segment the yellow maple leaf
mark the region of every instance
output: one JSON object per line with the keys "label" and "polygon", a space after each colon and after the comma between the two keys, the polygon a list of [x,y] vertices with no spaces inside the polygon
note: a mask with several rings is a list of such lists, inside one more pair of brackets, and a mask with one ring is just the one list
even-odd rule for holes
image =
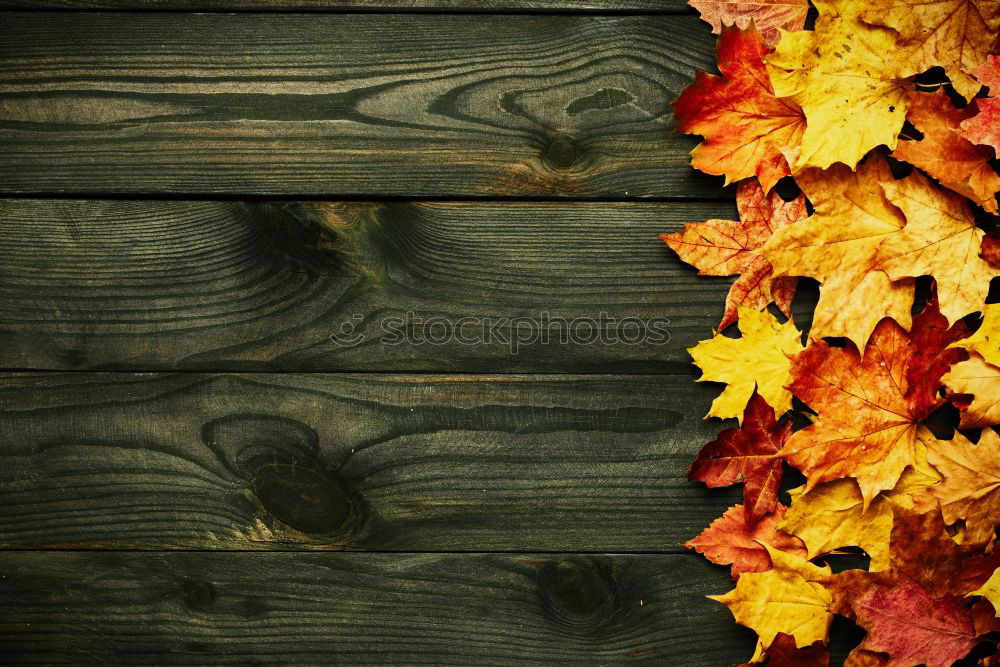
{"label": "yellow maple leaf", "polygon": [[815,212],[810,217],[779,229],[757,253],[770,262],[776,276],[804,276],[814,278],[821,283],[819,300],[815,309],[811,332],[814,337],[847,337],[862,349],[878,321],[887,316],[909,329],[914,286],[913,279],[892,282],[884,272],[871,270],[879,244],[904,228],[905,220],[901,212],[886,196],[881,184],[893,179],[885,158],[873,155],[854,171],[840,164],[825,170],[805,169],[796,177],[797,182],[812,204]]}
{"label": "yellow maple leaf", "polygon": [[1000,366],[1000,304],[989,304],[984,307],[983,314],[984,319],[978,330],[968,338],[954,343],[952,347],[960,347],[977,353],[988,363],[994,366]]}
{"label": "yellow maple leaf", "polygon": [[902,230],[881,242],[878,249],[879,258],[874,268],[886,271],[892,280],[929,274],[935,278],[941,311],[951,322],[983,309],[991,278],[1000,275],[1000,271],[980,256],[980,246],[985,233],[977,227],[965,198],[958,194],[935,187],[920,172],[914,171],[905,178],[881,183],[886,195],[904,214],[907,223]]}
{"label": "yellow maple leaf", "polygon": [[912,78],[888,74],[896,38],[894,31],[864,23],[842,11],[834,3],[819,0],[814,3],[820,14],[813,31],[783,33],[774,53],[766,58],[768,72],[776,97],[793,99],[803,109],[807,123],[799,152],[792,166],[793,172],[808,166],[826,168],[837,161],[853,168],[868,151],[879,145],[895,148],[906,114],[906,91],[912,87]]}
{"label": "yellow maple leaf", "polygon": [[960,428],[981,428],[1000,423],[1000,368],[987,363],[978,355],[973,352],[968,360],[955,364],[942,378],[942,383],[956,394],[969,394],[973,396],[972,401],[961,414]]}
{"label": "yellow maple leaf", "polygon": [[730,338],[717,333],[713,338],[702,341],[688,350],[694,362],[703,372],[698,381],[722,382],[728,385],[713,403],[706,417],[735,418],[742,420],[743,411],[755,388],[779,416],[791,408],[791,393],[784,387],[790,380],[790,355],[795,355],[803,349],[800,333],[791,321],[780,323],[767,311],[760,312],[755,309],[740,307],[738,311],[738,324],[742,338]]}
{"label": "yellow maple leaf", "polygon": [[997,568],[989,579],[978,589],[968,594],[968,596],[981,596],[987,598],[992,605],[998,617],[1000,617],[1000,568]]}
{"label": "yellow maple leaf", "polygon": [[872,502],[866,513],[863,508],[863,498],[856,482],[851,479],[841,479],[822,484],[807,492],[801,487],[791,490],[792,502],[779,529],[796,536],[807,545],[807,558],[811,559],[843,547],[856,546],[864,550],[870,557],[870,571],[880,571],[889,567],[889,537],[892,525],[892,510],[884,496],[878,496]]}
{"label": "yellow maple leaf", "polygon": [[965,520],[965,529],[964,543],[985,544],[993,540],[996,525],[1000,520],[1000,436],[991,429],[985,429],[978,443],[974,444],[956,431],[952,441],[933,441],[928,448],[928,461],[942,474],[942,482],[930,489],[929,493],[939,500],[945,521],[951,525],[960,520]]}
{"label": "yellow maple leaf", "polygon": [[833,616],[831,609],[833,599],[822,583],[831,575],[830,567],[820,568],[797,556],[786,553],[764,544],[773,563],[773,569],[763,572],[742,574],[733,590],[722,596],[707,596],[724,604],[729,608],[737,622],[755,631],[759,636],[752,662],[758,661],[779,632],[791,635],[798,647],[805,647],[816,641],[826,641]]}
{"label": "yellow maple leaf", "polygon": [[969,73],[983,63],[993,47],[1000,24],[1000,2],[993,0],[887,0],[861,3],[856,0],[852,3],[863,6],[858,15],[865,22],[894,29],[900,35],[892,52],[890,71],[900,77],[919,73],[936,66],[944,68],[955,90],[969,100],[979,91],[980,85]]}
{"label": "yellow maple leaf", "polygon": [[870,571],[883,571],[890,567],[889,542],[893,519],[892,504],[897,503],[912,508],[912,495],[934,485],[941,479],[924,458],[927,448],[923,448],[917,465],[906,469],[894,489],[875,498],[868,509],[864,511],[864,500],[857,482],[851,479],[842,479],[822,484],[807,492],[803,486],[791,490],[792,502],[778,528],[797,537],[806,544],[808,560],[840,548],[854,546],[863,549],[870,557]]}

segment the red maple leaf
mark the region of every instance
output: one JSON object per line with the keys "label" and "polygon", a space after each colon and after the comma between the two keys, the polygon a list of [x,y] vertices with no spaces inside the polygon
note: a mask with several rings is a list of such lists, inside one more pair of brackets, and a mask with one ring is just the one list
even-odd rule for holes
{"label": "red maple leaf", "polygon": [[777,507],[777,494],[782,476],[782,459],[777,455],[792,430],[792,422],[786,418],[776,421],[774,410],[755,390],[745,409],[741,428],[723,430],[716,439],[704,446],[687,473],[690,480],[702,481],[712,489],[744,482],[744,504],[749,525],[755,524]]}
{"label": "red maple leaf", "polygon": [[[823,642],[817,641],[807,647],[801,648],[797,647],[794,637],[785,633],[778,633],[775,638],[764,652],[767,659],[763,664],[769,667],[829,667],[830,659],[828,648]],[[745,663],[738,667],[759,667],[762,663]]]}
{"label": "red maple leaf", "polygon": [[1000,152],[1000,55],[991,55],[985,63],[973,70],[975,77],[983,84],[990,87],[991,97],[975,100],[979,113],[961,123],[961,130],[964,137],[975,144],[984,144],[992,146],[996,151]]}
{"label": "red maple leaf", "polygon": [[871,586],[852,602],[857,622],[868,634],[860,648],[889,654],[888,667],[908,667],[921,664],[931,667],[948,667],[967,654],[977,643],[976,631],[971,614],[958,596],[933,597],[918,584],[906,578],[900,578],[893,587],[876,584]]}

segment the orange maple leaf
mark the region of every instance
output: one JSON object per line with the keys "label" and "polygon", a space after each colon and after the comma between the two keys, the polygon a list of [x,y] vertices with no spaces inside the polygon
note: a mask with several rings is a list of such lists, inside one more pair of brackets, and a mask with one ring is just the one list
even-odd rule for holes
{"label": "orange maple leaf", "polygon": [[928,502],[911,508],[893,504],[893,525],[890,536],[890,568],[884,572],[849,571],[836,575],[831,582],[830,589],[834,596],[838,614],[847,611],[852,593],[862,589],[864,583],[890,583],[903,577],[916,582],[933,597],[940,598],[948,595],[967,596],[985,584],[1000,562],[1000,549],[988,555],[982,554],[981,545],[960,545],[949,535],[942,511],[937,502]]}
{"label": "orange maple leaf", "polygon": [[980,250],[980,256],[990,264],[996,267],[1000,267],[1000,236],[993,234],[987,234],[982,240]]}
{"label": "orange maple leaf", "polygon": [[814,337],[848,337],[859,347],[865,344],[878,321],[889,315],[908,328],[913,299],[914,280],[892,281],[884,272],[872,270],[880,243],[903,230],[906,221],[900,210],[886,197],[883,184],[893,179],[886,159],[876,154],[869,157],[855,172],[840,163],[826,170],[806,168],[795,177],[814,208],[814,214],[798,223],[776,230],[773,237],[757,252],[772,263],[776,276],[810,276],[821,282],[820,297],[815,309],[811,332]]}
{"label": "orange maple leaf", "polygon": [[684,545],[702,554],[711,562],[722,565],[731,565],[731,574],[734,581],[744,572],[764,572],[772,567],[771,559],[764,544],[805,559],[806,549],[801,540],[782,531],[777,531],[776,526],[783,516],[786,508],[779,504],[773,513],[762,518],[750,527],[743,505],[736,505],[730,508],[699,535]]}
{"label": "orange maple leaf", "polygon": [[795,292],[796,279],[787,277],[773,279],[771,263],[753,252],[767,242],[775,231],[806,216],[805,200],[801,196],[791,202],[785,202],[774,191],[767,196],[757,179],[749,179],[739,184],[736,197],[739,221],[713,219],[698,223],[688,223],[681,233],[663,234],[658,237],[678,254],[683,261],[698,268],[699,275],[722,276],[739,275],[727,295],[724,313],[718,329],[723,329],[737,320],[738,308],[742,306],[759,310],[774,301],[785,315],[790,315],[791,302]]}
{"label": "orange maple leaf", "polygon": [[754,27],[744,30],[733,28],[723,28],[717,47],[718,64],[722,77],[702,72],[696,74],[695,82],[686,88],[673,104],[678,130],[684,133],[702,135],[706,139],[692,151],[692,165],[699,170],[715,175],[725,175],[727,184],[757,175],[766,192],[780,179],[789,174],[789,166],[782,152],[798,145],[805,127],[804,114],[795,102],[776,98],[762,60],[768,50]]}
{"label": "orange maple leaf", "polygon": [[866,511],[877,493],[894,488],[906,466],[916,467],[921,460],[917,433],[920,422],[945,401],[937,395],[941,377],[952,364],[964,358],[967,353],[947,346],[968,334],[961,322],[950,329],[933,301],[914,320],[909,335],[893,320],[883,319],[875,329],[862,356],[853,345],[834,347],[822,340],[815,341],[792,361],[790,391],[819,414],[815,423],[789,436],[781,452],[785,459],[807,476],[806,491],[823,482],[848,477],[857,479]]}
{"label": "orange maple leaf", "polygon": [[747,29],[752,21],[766,46],[772,47],[779,41],[781,29],[792,31],[803,30],[809,7],[807,0],[688,0],[688,4],[699,12],[701,18],[711,25],[713,34],[719,34],[725,26],[735,26],[741,29]]}
{"label": "orange maple leaf", "polygon": [[893,155],[922,169],[935,178],[944,186],[966,197],[991,212],[997,212],[996,194],[1000,189],[1000,177],[990,163],[994,153],[991,147],[973,144],[959,133],[961,123],[976,114],[971,108],[960,109],[955,107],[943,90],[932,94],[912,92],[907,95],[908,105],[907,118],[924,136],[920,141],[900,141]]}

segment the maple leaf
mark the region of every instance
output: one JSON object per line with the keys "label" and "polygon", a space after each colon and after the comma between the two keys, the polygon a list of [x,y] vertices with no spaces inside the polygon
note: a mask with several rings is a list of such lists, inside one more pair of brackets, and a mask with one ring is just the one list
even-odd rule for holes
{"label": "maple leaf", "polygon": [[989,600],[994,610],[995,615],[1000,616],[1000,568],[993,571],[993,575],[978,589],[966,594],[969,596],[981,596]]}
{"label": "maple leaf", "polygon": [[[947,635],[956,635],[964,641],[959,646],[974,646],[977,635],[993,626],[975,619],[982,614],[976,610],[974,616],[961,602],[961,598],[983,586],[1000,561],[1000,552],[984,557],[974,549],[958,545],[947,533],[944,518],[937,504],[926,503],[912,509],[893,504],[894,520],[890,540],[890,570],[885,572],[847,570],[829,578],[826,584],[832,599],[831,607],[835,612],[855,619],[870,634],[860,649],[887,653],[885,662],[858,659],[857,664],[935,664],[949,653],[940,647],[948,642]],[[920,639],[909,647],[900,641],[902,635]],[[952,656],[946,665],[965,654],[953,646]],[[911,622],[923,627],[924,635],[909,626]],[[939,622],[928,622],[928,615],[937,617]],[[941,638],[942,627],[950,627],[953,632],[944,632]]]}
{"label": "maple leaf", "polygon": [[801,558],[766,546],[774,568],[760,573],[747,572],[738,578],[735,589],[724,595],[707,597],[725,604],[729,608],[737,622],[755,631],[758,635],[758,643],[751,662],[759,661],[768,647],[773,643],[780,632],[793,636],[797,647],[804,648],[818,641],[825,642],[833,615],[831,611],[832,597],[823,584],[830,576],[830,569],[818,567]]}
{"label": "maple leaf", "polygon": [[875,498],[865,512],[860,487],[852,480],[844,479],[824,483],[807,492],[801,487],[791,490],[792,504],[777,528],[802,540],[807,549],[806,558],[810,560],[843,547],[855,546],[864,550],[870,557],[870,571],[880,571],[889,568],[889,546],[893,517],[892,504],[912,505],[911,495],[939,482],[940,478],[930,466],[922,462],[915,468],[906,468],[894,489]]}
{"label": "maple leaf", "polygon": [[887,196],[904,214],[907,223],[901,231],[888,237],[879,244],[876,268],[883,270],[893,279],[929,275],[935,278],[942,312],[952,321],[983,309],[991,278],[1000,275],[1000,269],[994,268],[978,254],[984,232],[977,227],[965,199],[959,195],[936,188],[919,172],[915,171],[905,178],[881,184]]}
{"label": "maple leaf", "polygon": [[[933,505],[929,511],[923,506],[912,509],[896,504],[894,508],[894,521],[890,539],[891,576],[902,576],[920,584],[933,598],[949,595],[963,596],[980,587],[986,582],[1000,561],[1000,549],[988,556],[980,554],[980,545],[960,545],[950,536],[940,507]],[[873,581],[883,575],[879,573],[860,573]]]}
{"label": "maple leaf", "polygon": [[955,90],[969,100],[979,91],[980,84],[968,74],[986,59],[994,43],[1000,23],[1000,3],[996,0],[923,0],[917,3],[910,0],[885,0],[869,4],[858,15],[866,23],[892,28],[900,35],[892,50],[892,61],[886,65],[889,72],[898,76],[917,74],[936,66],[944,68]]}
{"label": "maple leaf", "polygon": [[702,481],[712,489],[744,482],[744,501],[748,526],[752,526],[777,508],[777,494],[782,476],[782,459],[777,455],[793,428],[790,419],[775,420],[775,412],[761,395],[754,391],[745,408],[740,428],[722,430],[716,439],[703,447],[687,474],[690,480]]}
{"label": "maple leaf", "polygon": [[995,366],[1000,366],[1000,304],[987,304],[983,311],[983,321],[980,326],[971,336],[954,344],[972,352],[978,353],[986,362]]}
{"label": "maple leaf", "polygon": [[748,29],[752,23],[766,46],[772,48],[780,38],[782,29],[790,31],[803,30],[809,7],[807,0],[688,0],[688,4],[699,12],[700,18],[711,25],[713,34],[719,34],[724,27],[736,26],[741,29]]}
{"label": "maple leaf", "polygon": [[989,86],[993,95],[988,98],[976,100],[975,104],[979,111],[977,115],[961,122],[961,130],[965,138],[974,143],[992,146],[996,151],[1000,152],[1000,97],[996,94],[1000,89],[1000,56],[992,55],[985,64],[972,71],[981,83]]}
{"label": "maple leaf", "polygon": [[767,544],[776,549],[804,557],[805,548],[799,539],[775,529],[786,509],[776,504],[774,513],[766,516],[753,523],[748,520],[743,505],[735,505],[729,509],[698,536],[683,545],[702,554],[711,562],[721,565],[731,565],[731,575],[734,580],[744,573],[766,571],[772,567],[771,559],[763,544]]}
{"label": "maple leaf", "polygon": [[790,320],[781,324],[767,311],[759,312],[753,309],[738,308],[738,326],[742,334],[742,338],[730,338],[717,334],[713,338],[702,341],[688,350],[702,374],[698,381],[722,382],[728,385],[714,401],[706,417],[737,418],[741,420],[746,406],[755,390],[777,413],[782,414],[791,408],[791,394],[785,387],[789,380],[790,356],[802,351],[801,334]]}
{"label": "maple leaf", "polygon": [[847,657],[844,663],[844,667],[884,667],[888,661],[887,654],[870,651],[856,646]]}
{"label": "maple leaf", "polygon": [[1000,423],[1000,368],[987,363],[978,354],[971,354],[969,360],[956,364],[941,380],[954,394],[972,396],[971,401],[962,399],[966,396],[952,396],[952,400],[962,410],[960,428],[981,428]]}
{"label": "maple leaf", "polygon": [[701,135],[706,139],[692,151],[692,165],[699,170],[715,175],[724,175],[727,183],[757,176],[767,192],[782,177],[789,174],[789,167],[782,151],[798,146],[805,126],[805,120],[801,109],[793,102],[775,97],[763,64],[766,48],[753,26],[746,30],[723,28],[717,47],[717,58],[721,77],[698,71],[694,83],[687,87],[673,105],[678,130],[684,133]]}
{"label": "maple leaf", "polygon": [[906,578],[901,578],[894,587],[873,584],[852,602],[857,622],[868,633],[861,646],[864,650],[888,653],[887,667],[909,667],[920,664],[930,667],[949,667],[956,659],[968,654],[977,643],[975,628],[971,617],[959,598],[952,596],[933,598],[919,585]]}
{"label": "maple leaf", "polygon": [[935,178],[944,186],[966,197],[991,212],[997,212],[996,192],[1000,191],[1000,177],[989,163],[994,154],[992,149],[986,146],[977,146],[959,134],[960,123],[975,114],[970,108],[957,109],[942,90],[932,94],[912,92],[907,95],[908,105],[907,119],[924,135],[920,141],[900,141],[893,155],[922,169]]}
{"label": "maple leaf", "polygon": [[860,347],[866,343],[877,322],[888,315],[908,329],[915,282],[911,279],[892,282],[884,272],[872,270],[879,244],[888,237],[899,232],[906,225],[902,213],[885,195],[881,183],[893,179],[888,164],[880,155],[873,155],[854,172],[842,165],[835,165],[828,170],[804,169],[797,177],[797,182],[814,207],[814,214],[804,220],[778,230],[757,252],[772,263],[775,275],[812,277],[821,283],[820,296],[814,312],[811,335],[815,337],[847,337]]}
{"label": "maple leaf", "polygon": [[793,171],[809,166],[826,168],[837,161],[853,168],[869,150],[883,144],[894,149],[906,115],[905,93],[912,85],[912,78],[886,75],[895,41],[894,31],[869,25],[839,13],[832,2],[818,0],[814,3],[819,13],[815,30],[784,34],[775,51],[764,59],[776,97],[791,99],[803,109],[807,123]]}
{"label": "maple leaf", "polygon": [[980,256],[993,266],[1000,267],[1000,238],[995,233],[988,234],[983,238],[980,250]]}
{"label": "maple leaf", "polygon": [[862,356],[854,346],[834,347],[824,341],[814,341],[792,362],[790,390],[819,414],[814,423],[789,437],[782,451],[785,460],[802,471],[807,477],[806,491],[823,482],[848,477],[858,480],[865,511],[879,492],[894,488],[906,466],[919,466],[921,450],[917,435],[920,422],[944,402],[937,395],[942,375],[952,363],[964,357],[963,351],[947,347],[966,333],[962,323],[950,328],[932,300],[914,319],[909,335],[894,320],[884,319],[877,325]]}
{"label": "maple leaf", "polygon": [[1000,437],[992,429],[985,429],[978,444],[973,444],[958,432],[950,442],[936,441],[928,447],[928,460],[942,476],[943,481],[928,491],[939,500],[945,521],[950,524],[965,520],[965,532],[964,543],[987,544],[993,540],[996,526],[1000,521]]}
{"label": "maple leaf", "polygon": [[736,197],[739,221],[713,219],[698,223],[688,223],[681,233],[663,234],[658,237],[679,255],[681,259],[699,269],[699,275],[722,276],[739,275],[727,295],[724,314],[718,329],[724,329],[737,320],[737,307],[744,306],[760,310],[773,301],[788,317],[795,290],[795,279],[786,277],[774,279],[770,262],[753,252],[767,241],[775,231],[806,216],[805,199],[800,196],[792,202],[786,202],[774,191],[767,196],[757,179],[748,179],[738,184]]}
{"label": "maple leaf", "polygon": [[978,621],[960,599],[985,585],[1000,560],[1000,552],[987,556],[978,555],[978,550],[959,545],[948,535],[941,509],[935,504],[912,509],[893,505],[894,519],[890,540],[890,570],[886,572],[845,571],[831,577],[827,582],[834,611],[852,618],[869,633],[860,649],[886,653],[885,663],[866,661],[857,664],[916,665],[949,665],[969,651],[982,631],[989,631],[992,626]]}
{"label": "maple leaf", "polygon": [[[973,601],[969,609],[975,628],[976,633],[982,640],[991,638],[983,636],[989,633],[1000,633],[1000,617],[988,598],[980,597]],[[994,653],[991,657],[979,663],[980,667],[1000,667],[1000,655]]]}
{"label": "maple leaf", "polygon": [[[794,637],[785,633],[778,633],[770,645],[764,652],[767,667],[829,667],[830,661],[829,651],[824,642],[817,641],[805,648],[797,647]],[[752,667],[761,663],[746,663],[738,667]]]}

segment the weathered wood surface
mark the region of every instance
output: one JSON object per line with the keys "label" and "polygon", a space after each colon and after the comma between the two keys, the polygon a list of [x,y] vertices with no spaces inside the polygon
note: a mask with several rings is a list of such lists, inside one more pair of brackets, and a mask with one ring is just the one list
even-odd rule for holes
{"label": "weathered wood surface", "polygon": [[0,382],[0,543],[4,548],[327,549],[450,551],[682,551],[680,546],[739,500],[738,489],[710,492],[684,478],[693,455],[720,429],[720,421],[702,419],[718,389],[681,376],[491,376],[247,374],[238,375],[41,373],[4,375]]}
{"label": "weathered wood surface", "polygon": [[[0,199],[0,368],[34,370],[0,374],[0,655],[15,663],[606,664],[723,665],[748,659],[754,638],[705,595],[730,589],[729,574],[679,547],[740,498],[738,488],[710,492],[683,477],[693,456],[722,426],[701,419],[719,387],[695,384],[685,348],[712,334],[729,281],[697,278],[654,238],[689,221],[733,216],[732,193],[687,167],[694,138],[675,135],[668,104],[700,69],[713,67],[711,34],[677,0],[2,0],[0,9],[128,9],[139,13],[14,11],[0,16],[0,195],[80,198]],[[578,342],[538,342],[542,317],[599,319],[668,319],[666,343]],[[404,344],[388,344],[384,324],[413,312]],[[485,317],[495,341],[458,342],[450,332],[482,333]],[[537,197],[573,199],[576,203],[489,202]],[[184,373],[81,372],[95,369],[197,371]],[[661,203],[577,203],[652,197]],[[805,325],[808,295],[795,315]],[[286,371],[370,371],[319,374]]]}
{"label": "weathered wood surface", "polygon": [[84,662],[103,661],[119,664],[151,663],[434,664],[618,664],[635,661],[688,667],[725,665],[747,660],[754,649],[751,634],[735,628],[725,607],[703,597],[732,587],[724,570],[682,555],[499,555],[108,553],[6,553],[0,554],[0,610],[0,639],[5,659],[20,663]]}
{"label": "weathered wood surface", "polygon": [[675,134],[669,104],[692,79],[695,68],[713,67],[713,36],[694,16],[164,14],[11,12],[0,17],[4,38],[0,42],[0,193],[230,193],[298,195],[720,197],[721,180],[697,174],[687,165],[694,138]]}
{"label": "weathered wood surface", "polygon": [[135,11],[166,10],[207,11],[419,11],[436,11],[489,12],[519,10],[550,12],[585,11],[608,13],[636,11],[647,12],[681,12],[687,10],[685,0],[0,0],[0,9],[30,9],[51,10],[60,9],[95,10],[106,9]]}
{"label": "weathered wood surface", "polygon": [[[686,348],[711,335],[719,321],[729,280],[700,278],[657,239],[656,233],[680,229],[684,222],[736,215],[731,204],[356,203],[340,204],[6,200],[0,204],[0,366],[10,369],[54,369],[356,371],[386,370],[484,372],[694,372]],[[809,298],[803,298],[797,321],[805,323]]]}

